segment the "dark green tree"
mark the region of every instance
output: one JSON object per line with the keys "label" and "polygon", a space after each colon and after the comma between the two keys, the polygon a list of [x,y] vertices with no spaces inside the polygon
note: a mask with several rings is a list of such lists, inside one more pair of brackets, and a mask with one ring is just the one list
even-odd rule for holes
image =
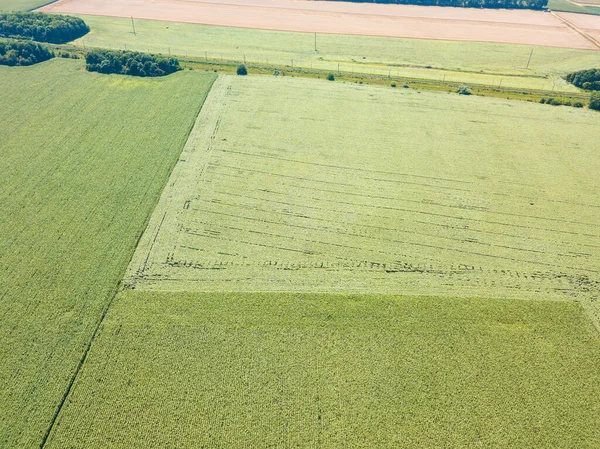
{"label": "dark green tree", "polygon": [[600,110],[600,92],[593,92],[591,95],[589,104],[589,108],[595,110]]}

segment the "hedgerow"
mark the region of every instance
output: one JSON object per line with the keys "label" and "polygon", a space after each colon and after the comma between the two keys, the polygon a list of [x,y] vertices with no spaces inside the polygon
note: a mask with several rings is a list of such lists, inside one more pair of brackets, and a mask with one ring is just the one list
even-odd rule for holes
{"label": "hedgerow", "polygon": [[600,92],[593,92],[590,99],[589,104],[589,108],[595,110],[600,110]]}
{"label": "hedgerow", "polygon": [[439,6],[481,8],[498,9],[531,9],[540,10],[547,7],[548,0],[342,0],[360,3],[361,2],[388,4],[409,4],[416,5]]}
{"label": "hedgerow", "polygon": [[0,13],[0,37],[7,37],[23,39],[32,39],[38,41],[59,44],[71,41],[81,37],[89,32],[89,28],[82,19],[76,17],[61,15],[48,14],[36,12],[20,12],[18,13]]}
{"label": "hedgerow", "polygon": [[86,54],[86,69],[89,71],[94,71],[107,74],[120,74],[145,77],[151,77],[164,76],[175,72],[181,69],[177,58],[131,51],[109,50],[92,50]]}
{"label": "hedgerow", "polygon": [[25,66],[48,60],[55,56],[53,51],[44,45],[28,41],[6,40],[0,40],[0,65],[17,66]]}
{"label": "hedgerow", "polygon": [[566,76],[566,80],[570,83],[580,88],[588,90],[600,90],[600,69],[589,69],[571,73]]}

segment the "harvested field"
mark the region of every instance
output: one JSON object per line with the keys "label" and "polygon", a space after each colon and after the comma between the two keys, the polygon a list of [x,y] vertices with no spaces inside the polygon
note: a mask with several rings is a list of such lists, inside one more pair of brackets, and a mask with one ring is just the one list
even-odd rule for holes
{"label": "harvested field", "polygon": [[90,449],[209,448],[466,448],[513,448],[596,449],[600,434],[597,417],[600,412],[600,339],[577,303],[563,302],[302,294],[277,294],[126,292],[120,294],[111,308],[45,449],[82,448]]}
{"label": "harvested field", "polygon": [[535,11],[487,10],[409,6],[405,5],[358,4],[338,2],[318,2],[299,0],[196,0],[192,1],[170,0],[61,0],[41,9],[48,12],[53,12],[139,18],[271,30],[419,38],[424,39],[457,40],[510,43],[584,49],[594,49],[590,43],[559,20],[548,13]]}
{"label": "harvested field", "polygon": [[0,68],[0,223],[0,448],[38,449],[102,316],[117,288],[149,216],[184,145],[188,132],[213,80],[212,75],[186,72],[159,79],[138,79],[82,72],[82,61],[56,59],[33,67]]}
{"label": "harvested field", "polygon": [[[567,20],[574,25],[583,32],[591,36],[598,41],[600,46],[600,16],[594,15],[581,14],[571,13],[557,13],[562,17]],[[600,59],[599,57],[598,65],[600,65]]]}
{"label": "harvested field", "polygon": [[445,94],[427,94],[408,89],[389,89],[287,78],[261,77],[221,77],[215,84],[126,274],[129,288],[156,290],[371,292],[459,296],[581,300],[592,313],[598,314],[597,291],[600,269],[600,201],[596,178],[600,167],[596,136],[600,134],[600,124],[596,112]]}

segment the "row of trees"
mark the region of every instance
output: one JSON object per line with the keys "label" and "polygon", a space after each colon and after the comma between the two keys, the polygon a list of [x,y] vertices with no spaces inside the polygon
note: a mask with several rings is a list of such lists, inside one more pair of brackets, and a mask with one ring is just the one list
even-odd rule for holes
{"label": "row of trees", "polygon": [[151,77],[164,76],[175,72],[181,69],[178,59],[176,58],[130,51],[110,50],[92,50],[86,54],[86,67],[88,71],[94,71],[107,74],[111,73],[145,77]]}
{"label": "row of trees", "polygon": [[59,44],[68,42],[81,37],[89,32],[89,28],[82,19],[70,16],[49,14],[34,12],[23,12],[21,13],[0,13],[0,37],[6,37],[32,39],[38,41]]}
{"label": "row of trees", "polygon": [[471,7],[469,8],[516,9],[528,9],[541,10],[547,7],[548,0],[337,0],[340,1],[346,1],[362,3],[363,2],[387,4],[406,4],[432,6]]}
{"label": "row of trees", "polygon": [[576,86],[583,89],[587,90],[591,90],[600,91],[600,69],[589,69],[572,73],[566,76],[566,80]]}
{"label": "row of trees", "polygon": [[0,65],[17,66],[25,66],[48,60],[55,56],[53,51],[47,47],[30,41],[4,40],[0,40]]}

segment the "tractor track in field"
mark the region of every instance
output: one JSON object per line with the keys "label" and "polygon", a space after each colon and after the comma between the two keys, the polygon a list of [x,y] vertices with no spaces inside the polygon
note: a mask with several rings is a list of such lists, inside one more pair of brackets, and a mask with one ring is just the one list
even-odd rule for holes
{"label": "tractor track in field", "polygon": [[581,36],[588,41],[598,49],[600,50],[600,41],[587,33],[574,23],[556,12],[552,11],[549,13],[556,17],[560,20],[569,28]]}

